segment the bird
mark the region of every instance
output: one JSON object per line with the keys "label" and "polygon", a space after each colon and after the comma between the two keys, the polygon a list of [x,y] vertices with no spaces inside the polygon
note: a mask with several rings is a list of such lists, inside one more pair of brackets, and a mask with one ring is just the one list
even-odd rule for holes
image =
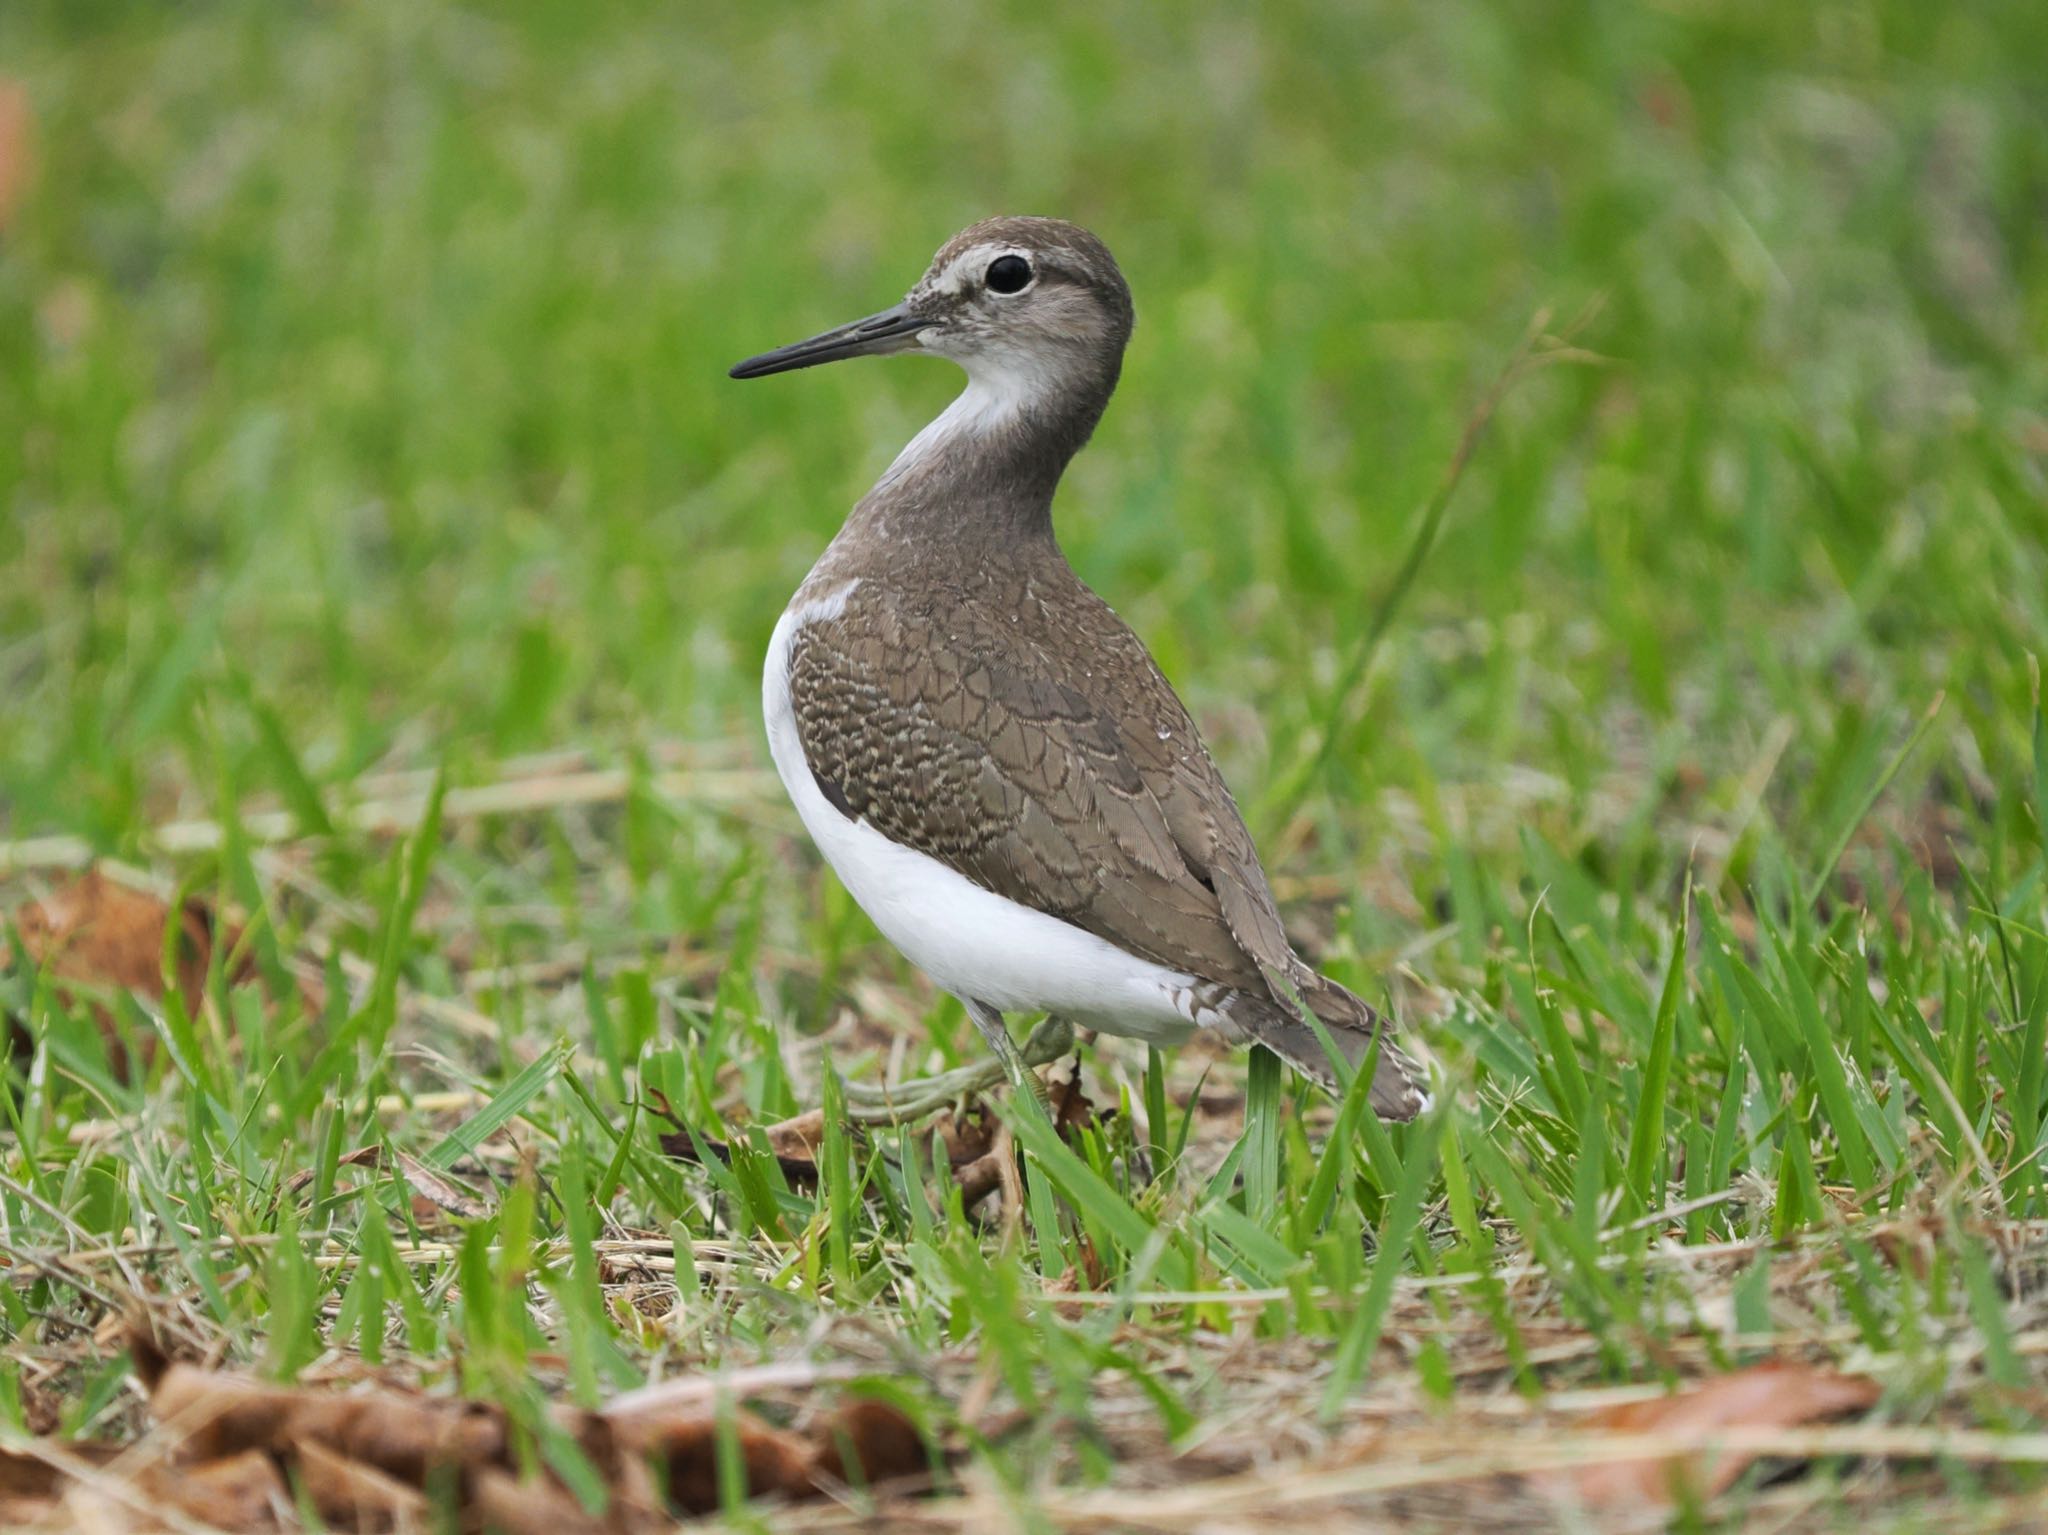
{"label": "bird", "polygon": [[809,836],[884,937],[964,1007],[1016,1083],[1028,1080],[1003,1015],[1041,1011],[1104,1033],[1172,1046],[1207,1028],[1236,1044],[1262,1045],[1329,1090],[1370,1058],[1369,1106],[1383,1119],[1408,1120],[1431,1105],[1424,1074],[1371,1005],[1300,958],[1288,936],[1249,831],[1191,716],[1141,640],[1073,570],[1054,535],[1053,496],[1069,463],[1090,439],[1117,385],[1135,314],[1129,287],[1106,245],[1086,229],[1055,218],[1010,216],[981,220],[946,241],[901,304],[733,365],[731,378],[752,379],[855,357],[908,354],[944,357],[965,370],[966,388],[908,443],[846,518],[775,624],[764,663],[763,706],[771,758]]}

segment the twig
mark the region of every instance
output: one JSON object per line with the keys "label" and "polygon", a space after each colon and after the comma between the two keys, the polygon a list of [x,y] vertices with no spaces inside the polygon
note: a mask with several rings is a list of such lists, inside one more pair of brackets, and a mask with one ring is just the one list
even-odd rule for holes
{"label": "twig", "polygon": [[[441,810],[444,822],[493,816],[541,813],[567,807],[614,803],[627,798],[637,776],[623,769],[603,769],[513,780],[448,790]],[[642,780],[649,792],[666,799],[718,805],[773,803],[773,780],[763,771],[748,769],[686,769],[657,774]],[[427,794],[361,801],[335,813],[332,819],[339,830],[367,836],[401,836],[415,829],[426,813]],[[84,866],[93,860],[95,848],[83,838],[59,835],[0,843],[0,875],[36,868]],[[144,846],[166,856],[219,850],[227,834],[219,820],[189,819],[162,824],[143,833]],[[240,837],[252,844],[289,842],[305,835],[298,817],[287,809],[250,811],[238,817]]]}
{"label": "twig", "polygon": [[1728,1453],[1806,1459],[1836,1456],[1860,1456],[1893,1459],[1950,1459],[1989,1464],[2048,1464],[2048,1434],[2001,1434],[1975,1430],[1857,1425],[1784,1429],[1731,1428],[1709,1435],[1570,1432],[1532,1445],[1502,1444],[1490,1438],[1483,1449],[1455,1446],[1440,1459],[1423,1459],[1424,1444],[1409,1444],[1399,1453],[1321,1471],[1295,1472],[1279,1480],[1264,1469],[1192,1483],[1174,1490],[1101,1491],[1044,1500],[1040,1509],[1055,1520],[1131,1521],[1145,1528],[1172,1529],[1206,1526],[1234,1515],[1327,1502],[1346,1497],[1594,1465]]}
{"label": "twig", "polygon": [[1294,802],[1328,766],[1344,733],[1343,723],[1357,689],[1368,674],[1395,615],[1411,591],[1436,540],[1452,500],[1500,403],[1515,385],[1535,370],[1558,362],[1589,362],[1601,359],[1564,343],[1592,317],[1596,304],[1582,313],[1550,349],[1535,350],[1545,338],[1552,311],[1539,309],[1464,423],[1458,442],[1393,579],[1376,604],[1364,635],[1353,651],[1323,711],[1326,722],[1315,754],[1275,797],[1276,808],[1283,814],[1292,810]]}
{"label": "twig", "polygon": [[97,1466],[50,1439],[9,1437],[4,1444],[10,1452],[42,1462],[69,1478],[72,1482],[140,1515],[139,1526],[146,1528],[161,1526],[190,1535],[223,1535],[219,1526],[196,1520],[147,1496],[127,1477],[108,1467]]}

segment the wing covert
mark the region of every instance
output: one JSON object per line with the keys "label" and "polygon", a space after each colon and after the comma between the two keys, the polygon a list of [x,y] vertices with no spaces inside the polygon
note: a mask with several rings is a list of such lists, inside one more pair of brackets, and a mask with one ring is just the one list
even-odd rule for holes
{"label": "wing covert", "polygon": [[[1147,725],[1165,703],[1172,716],[1142,758],[1119,716],[1061,676],[1049,648],[1010,649],[995,666],[932,620],[863,604],[799,630],[790,650],[790,699],[806,761],[828,799],[892,840],[925,853],[989,890],[1061,918],[1152,961],[1230,985],[1267,989],[1258,956],[1246,953],[1230,905],[1272,906],[1254,858],[1255,889],[1219,895],[1216,885],[1240,885],[1238,870],[1211,868],[1201,858],[1201,832],[1186,806],[1202,797],[1174,771],[1190,758],[1213,779],[1214,771],[1177,699],[1144,656],[1144,669],[1165,699],[1138,699]],[[1176,752],[1157,750],[1178,735]],[[1237,835],[1250,842],[1230,807]]]}

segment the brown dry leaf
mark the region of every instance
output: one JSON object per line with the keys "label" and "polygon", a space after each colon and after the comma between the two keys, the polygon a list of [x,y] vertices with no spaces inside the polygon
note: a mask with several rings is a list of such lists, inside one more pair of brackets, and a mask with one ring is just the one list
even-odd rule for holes
{"label": "brown dry leaf", "polygon": [[[701,1411],[666,1422],[640,1425],[640,1432],[621,1441],[636,1452],[657,1456],[664,1469],[669,1498],[677,1510],[695,1516],[719,1509],[717,1415],[711,1411]],[[811,1475],[815,1452],[813,1445],[740,1409],[733,1412],[734,1428],[749,1497],[773,1494],[801,1497],[815,1490]]]}
{"label": "brown dry leaf", "polygon": [[[166,994],[161,960],[165,928],[173,913],[159,897],[118,882],[93,869],[16,912],[16,927],[27,955],[60,978],[136,991],[159,998]],[[176,915],[181,930],[176,955],[178,990],[188,1007],[197,1009],[216,942],[233,954],[243,938],[237,927],[219,933],[211,905],[198,897],[190,897]],[[230,981],[248,980],[254,973],[253,961],[244,954],[230,971]]]}
{"label": "brown dry leaf", "polygon": [[[47,1460],[22,1452],[0,1448],[0,1529],[10,1530],[32,1528],[53,1518],[68,1488],[65,1472]],[[68,1460],[96,1467],[122,1453],[119,1446],[81,1441],[64,1447]]]}
{"label": "brown dry leaf", "polygon": [[[853,1482],[871,1485],[925,1472],[930,1461],[914,1424],[895,1406],[878,1400],[854,1400],[820,1421],[807,1436],[776,1427],[743,1407],[733,1410],[732,1422],[749,1497],[812,1498],[837,1485]],[[618,1449],[630,1464],[643,1465],[651,1458],[659,1462],[673,1510],[693,1515],[715,1512],[720,1506],[718,1475],[718,1416],[712,1404],[680,1405],[668,1414],[635,1413],[608,1419]]]}
{"label": "brown dry leaf", "polygon": [[985,1157],[993,1148],[998,1122],[985,1108],[977,1105],[976,1109],[962,1118],[956,1116],[950,1109],[941,1111],[932,1122],[931,1128],[939,1137],[946,1150],[950,1165],[957,1169]]}
{"label": "brown dry leaf", "polygon": [[1006,1147],[999,1150],[993,1149],[981,1157],[953,1169],[956,1182],[960,1189],[964,1209],[971,1210],[982,1200],[1002,1186],[1005,1178],[1006,1155],[1012,1150]]}
{"label": "brown dry leaf", "polygon": [[[408,1153],[395,1149],[389,1154],[395,1159],[402,1177],[415,1194],[414,1209],[416,1214],[437,1209],[467,1219],[487,1219],[492,1212],[491,1207],[465,1188]],[[386,1149],[375,1143],[358,1148],[338,1158],[336,1166],[379,1169],[386,1165]],[[291,1175],[281,1187],[282,1194],[294,1194],[311,1184],[318,1170],[306,1167]]]}
{"label": "brown dry leaf", "polygon": [[780,1160],[796,1159],[806,1161],[815,1166],[824,1137],[824,1115],[821,1107],[768,1126],[765,1133],[772,1149]]}
{"label": "brown dry leaf", "polygon": [[[366,1146],[357,1149],[338,1158],[336,1167],[378,1165],[381,1157],[381,1147]],[[290,1175],[279,1187],[280,1196],[297,1194],[312,1183],[317,1175],[317,1168],[305,1167]]]}
{"label": "brown dry leaf", "polygon": [[868,1485],[922,1475],[929,1469],[930,1456],[914,1424],[898,1409],[888,1403],[869,1399],[847,1402],[819,1430],[814,1472],[823,1474],[838,1482]]}
{"label": "brown dry leaf", "polygon": [[[967,1210],[1016,1179],[1014,1150],[996,1117],[980,1104],[957,1115],[950,1109],[935,1110],[926,1133],[938,1136]],[[816,1109],[764,1128],[765,1135],[787,1181],[800,1192],[816,1188],[818,1177],[817,1159],[824,1132],[823,1109]],[[658,1137],[664,1154],[679,1160],[700,1163],[708,1156],[730,1163],[730,1144],[695,1134],[659,1091],[648,1091],[649,1107],[676,1128]],[[1077,1062],[1049,1073],[1048,1100],[1056,1126],[1067,1137],[1096,1122],[1096,1113],[1082,1086]],[[1013,1197],[1007,1206],[1021,1209],[1020,1199]]]}
{"label": "brown dry leaf", "polygon": [[1096,1117],[1093,1107],[1083,1088],[1078,1058],[1057,1062],[1048,1074],[1047,1087],[1056,1127],[1064,1137],[1070,1137],[1076,1132],[1095,1123]]}
{"label": "brown dry leaf", "polygon": [[137,1480],[136,1488],[152,1506],[173,1508],[187,1517],[224,1530],[276,1529],[280,1522],[275,1515],[292,1507],[292,1499],[273,1459],[259,1451],[251,1450],[193,1467],[152,1467]]}
{"label": "brown dry leaf", "polygon": [[[9,1500],[34,1500],[52,1497],[61,1489],[63,1478],[60,1472],[46,1462],[16,1451],[0,1448],[0,1507],[4,1507]],[[83,1446],[73,1446],[74,1451],[83,1450]]]}
{"label": "brown dry leaf", "polygon": [[[814,1110],[763,1128],[784,1177],[795,1190],[814,1189],[818,1179],[817,1155],[824,1134],[822,1110]],[[665,1155],[678,1160],[701,1163],[707,1155],[730,1164],[731,1152],[729,1144],[693,1133],[661,1092],[650,1089],[647,1094],[650,1108],[676,1128],[657,1137]]]}
{"label": "brown dry leaf", "polygon": [[335,1528],[354,1530],[391,1530],[425,1526],[431,1505],[424,1493],[371,1466],[349,1459],[315,1440],[295,1445],[293,1453],[300,1487],[322,1519]]}
{"label": "brown dry leaf", "polygon": [[32,142],[33,118],[31,103],[25,86],[14,80],[0,80],[0,233],[8,227],[26,192],[32,177],[34,162]]}
{"label": "brown dry leaf", "polygon": [[[935,1111],[928,1122],[927,1136],[937,1135],[965,1209],[970,1210],[999,1194],[1001,1203],[990,1219],[1021,1220],[1023,1189],[1014,1143],[1003,1124],[980,1104],[957,1115],[950,1108]],[[817,1186],[817,1157],[824,1130],[823,1110],[812,1110],[764,1129],[782,1172],[792,1187],[805,1192]],[[1083,1088],[1078,1059],[1056,1065],[1047,1075],[1047,1099],[1057,1130],[1069,1140],[1099,1120]],[[665,1155],[699,1164],[708,1156],[730,1163],[730,1145],[693,1133],[659,1091],[648,1091],[649,1107],[677,1128],[658,1137]]]}
{"label": "brown dry leaf", "polygon": [[246,1376],[178,1363],[167,1367],[151,1396],[151,1407],[158,1420],[184,1433],[183,1452],[190,1460],[209,1461],[253,1448],[283,1457],[305,1443],[319,1443],[352,1461],[364,1463],[413,1485],[423,1485],[431,1471],[495,1463],[506,1457],[507,1429],[498,1413],[480,1404],[392,1391],[339,1394],[267,1385]]}
{"label": "brown dry leaf", "polygon": [[[133,991],[160,1000],[166,995],[163,961],[165,931],[174,914],[162,899],[111,879],[93,868],[40,900],[20,907],[13,920],[25,955],[57,979],[85,986]],[[223,929],[209,903],[191,896],[174,916],[179,928],[175,951],[177,990],[188,1011],[197,1011],[203,999],[205,981],[217,946],[234,958],[226,977],[232,985],[254,978],[254,958],[242,950],[242,932],[230,924]],[[97,1002],[92,1005],[118,1076],[126,1077],[127,1063],[111,1014]],[[146,1035],[141,1043],[146,1055],[154,1040]]]}
{"label": "brown dry leaf", "polygon": [[[1072,1296],[1084,1291],[1099,1291],[1105,1282],[1106,1272],[1098,1251],[1092,1239],[1083,1237],[1080,1244],[1081,1266],[1067,1265],[1056,1278],[1045,1281],[1043,1289],[1048,1296]],[[1073,1319],[1083,1314],[1081,1308],[1068,1301],[1057,1302],[1057,1309],[1061,1315]]]}
{"label": "brown dry leaf", "polygon": [[[136,1334],[130,1347],[172,1457],[138,1473],[153,1497],[224,1528],[274,1528],[270,1510],[290,1508],[289,1486],[296,1486],[333,1529],[388,1531],[422,1527],[430,1511],[428,1479],[453,1474],[465,1527],[557,1535],[566,1528],[634,1535],[672,1528],[675,1515],[711,1512],[718,1507],[719,1390],[813,1385],[825,1378],[817,1366],[768,1367],[720,1382],[677,1380],[622,1396],[611,1410],[555,1409],[554,1417],[607,1485],[612,1505],[602,1520],[593,1520],[552,1475],[520,1480],[511,1433],[500,1410],[487,1405],[390,1388],[341,1391],[273,1386],[247,1376],[168,1362],[150,1338]],[[780,1428],[741,1406],[730,1415],[750,1496],[813,1499],[846,1482],[875,1484],[924,1471],[929,1461],[916,1425],[886,1401],[854,1400],[817,1417],[809,1433]],[[42,1513],[74,1487],[32,1458],[0,1456],[0,1508]]]}
{"label": "brown dry leaf", "polygon": [[1592,1416],[1587,1427],[1637,1435],[1653,1434],[1702,1444],[1703,1453],[1679,1457],[1598,1462],[1534,1475],[1529,1479],[1543,1491],[1590,1508],[1660,1508],[1674,1506],[1685,1496],[1704,1501],[1726,1490],[1756,1457],[1756,1451],[1707,1451],[1704,1444],[1726,1428],[1788,1428],[1865,1410],[1879,1400],[1881,1389],[1870,1379],[1792,1361],[1770,1361],[1711,1379],[1695,1388],[1651,1400],[1623,1404]]}
{"label": "brown dry leaf", "polygon": [[[492,1468],[479,1473],[475,1480],[469,1511],[478,1527],[497,1535],[554,1535],[591,1528],[593,1521],[573,1494],[548,1482],[521,1478],[509,1471]],[[632,1530],[615,1504],[610,1527],[615,1530]]]}

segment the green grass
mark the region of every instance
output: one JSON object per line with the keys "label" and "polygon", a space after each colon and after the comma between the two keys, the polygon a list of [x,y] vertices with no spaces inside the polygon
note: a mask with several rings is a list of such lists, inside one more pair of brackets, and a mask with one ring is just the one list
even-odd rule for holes
{"label": "green grass", "polygon": [[[1880,1375],[1893,1422],[2024,1429],[2038,1417],[2048,1114],[2048,757],[2035,674],[2048,637],[2048,12],[2024,5],[1810,4],[1091,8],[448,6],[45,4],[0,7],[0,65],[32,99],[40,175],[0,238],[0,813],[11,839],[58,836],[249,912],[261,984],[119,1018],[163,1043],[145,1081],[115,1081],[90,1016],[19,973],[6,985],[30,1032],[0,1131],[0,1416],[101,1432],[126,1425],[120,1368],[74,1327],[142,1285],[171,1309],[180,1340],[280,1374],[353,1352],[508,1401],[807,1351],[896,1374],[932,1430],[1058,1523],[1082,1489],[1179,1446],[1189,1480],[1241,1463],[1244,1404],[1342,1432],[1379,1413],[1678,1380],[1775,1350],[1837,1358]],[[777,613],[847,506],[956,383],[937,365],[872,363],[741,387],[726,363],[890,302],[957,225],[998,210],[1058,213],[1095,226],[1124,262],[1141,314],[1120,397],[1060,499],[1064,545],[1181,686],[1249,815],[1303,946],[1348,984],[1390,1002],[1443,1063],[1446,1108],[1402,1129],[1231,1060],[1093,1048],[1090,1096],[1127,1113],[1075,1146],[1019,1113],[1035,1217],[1015,1248],[947,1204],[921,1134],[833,1138],[820,1191],[798,1193],[743,1131],[880,1076],[900,1035],[912,1070],[978,1058],[974,1029],[884,946],[803,842],[759,745],[758,664]],[[1521,378],[1503,401],[1418,565],[1403,567],[1473,407],[1541,308],[1591,357]],[[341,1153],[382,1139],[488,1194],[491,1220],[420,1231],[398,1174],[337,1170]],[[1994,1500],[2030,1482],[1957,1465],[1887,1481],[1837,1466],[1843,1495]],[[574,806],[519,759],[556,751],[629,775],[624,793]],[[731,1167],[667,1162],[643,1087],[734,1149]],[[450,792],[423,834],[364,829],[351,806],[424,796],[437,772]],[[1043,1282],[1093,1259],[1100,1295],[1056,1308]],[[9,909],[55,875],[0,853]],[[1188,1104],[1204,1095],[1252,1091],[1244,1125]],[[192,818],[225,828],[210,852],[158,834]],[[288,978],[307,955],[327,968],[322,1012]],[[481,812],[464,791],[514,778],[529,787]]]}

